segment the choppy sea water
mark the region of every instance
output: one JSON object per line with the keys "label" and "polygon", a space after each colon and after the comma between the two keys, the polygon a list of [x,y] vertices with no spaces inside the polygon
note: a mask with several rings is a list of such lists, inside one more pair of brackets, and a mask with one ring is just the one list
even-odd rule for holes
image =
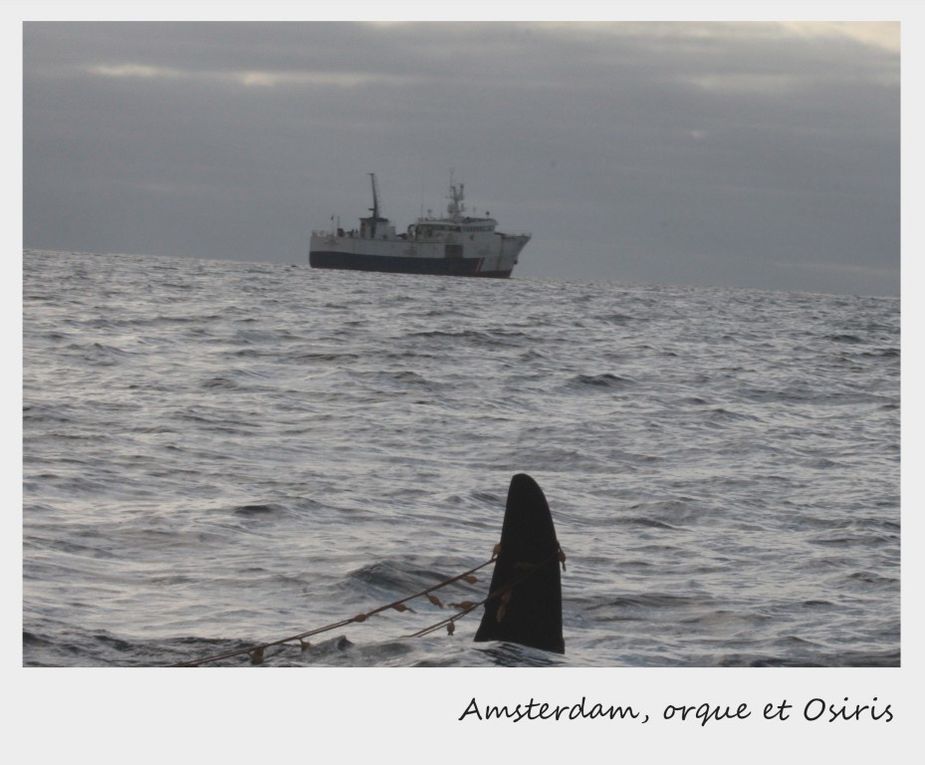
{"label": "choppy sea water", "polygon": [[[128,666],[170,664],[265,642],[343,619],[422,589],[487,560],[499,536],[507,485],[515,472],[529,472],[544,488],[568,562],[563,578],[564,657],[512,645],[472,642],[480,610],[457,622],[455,634],[404,637],[448,615],[426,599],[317,637],[310,648],[268,648],[264,665],[421,666],[553,665],[588,666],[899,665],[900,655],[900,300],[691,287],[561,283],[517,278],[502,281],[311,270],[307,265],[254,264],[157,257],[26,251],[23,256],[24,365],[23,664]],[[441,590],[442,600],[478,600],[487,593],[490,567],[476,581]],[[247,665],[247,655],[223,664]]]}

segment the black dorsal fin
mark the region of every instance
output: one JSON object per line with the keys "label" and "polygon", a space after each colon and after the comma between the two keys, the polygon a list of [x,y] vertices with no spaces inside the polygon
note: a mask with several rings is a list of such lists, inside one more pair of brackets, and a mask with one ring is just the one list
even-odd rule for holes
{"label": "black dorsal fin", "polygon": [[510,483],[500,541],[500,551],[496,561],[490,588],[493,595],[486,603],[483,617],[474,639],[478,641],[494,640],[510,642],[564,654],[561,612],[561,587],[559,565],[559,546],[547,501],[539,485],[527,474],[516,474]]}

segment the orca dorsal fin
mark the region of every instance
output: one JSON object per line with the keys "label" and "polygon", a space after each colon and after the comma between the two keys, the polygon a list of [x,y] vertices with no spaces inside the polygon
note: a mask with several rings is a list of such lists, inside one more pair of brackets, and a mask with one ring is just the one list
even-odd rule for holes
{"label": "orca dorsal fin", "polygon": [[540,487],[532,477],[521,473],[513,476],[509,487],[498,555],[489,591],[493,596],[486,602],[483,617],[474,639],[478,642],[493,640],[510,642],[564,654],[561,612],[560,550],[548,503]]}

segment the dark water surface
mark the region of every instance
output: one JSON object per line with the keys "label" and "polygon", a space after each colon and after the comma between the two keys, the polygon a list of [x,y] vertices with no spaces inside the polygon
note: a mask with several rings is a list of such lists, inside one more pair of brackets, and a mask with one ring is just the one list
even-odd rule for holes
{"label": "dark water surface", "polygon": [[[421,589],[486,560],[498,539],[508,482],[515,471],[533,474],[548,497],[569,567],[563,577],[564,657],[501,644],[472,644],[478,615],[459,621],[454,636],[402,637],[448,615],[425,600],[328,634],[304,654],[296,647],[266,652],[269,665],[483,666],[512,664],[591,665],[897,665],[899,661],[900,300],[708,288],[479,280],[319,271],[303,266],[30,251],[24,253],[24,359],[23,660],[26,665],[162,665],[273,639],[342,619]],[[474,584],[456,585],[442,600],[481,600],[491,568]]]}

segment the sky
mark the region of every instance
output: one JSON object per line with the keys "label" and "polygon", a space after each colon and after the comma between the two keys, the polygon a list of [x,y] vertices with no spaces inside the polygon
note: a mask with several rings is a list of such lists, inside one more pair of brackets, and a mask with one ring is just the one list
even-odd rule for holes
{"label": "sky", "polygon": [[402,230],[424,210],[443,211],[450,171],[465,187],[469,210],[492,212],[503,232],[532,234],[513,276],[588,281],[687,284],[872,295],[900,294],[900,24],[888,22],[387,22],[199,22],[26,22],[23,28],[23,241],[29,248],[306,263],[310,230],[328,227],[333,214],[350,228],[371,204],[368,173],[377,173],[382,211]]}

